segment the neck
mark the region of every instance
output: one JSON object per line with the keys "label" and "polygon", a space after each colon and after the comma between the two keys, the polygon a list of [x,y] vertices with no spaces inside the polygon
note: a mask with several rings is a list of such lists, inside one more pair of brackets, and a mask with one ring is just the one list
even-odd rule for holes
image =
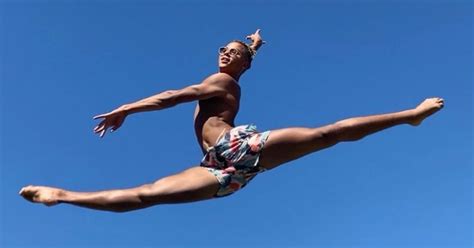
{"label": "neck", "polygon": [[230,76],[236,81],[238,82],[242,73],[232,72],[225,71],[221,70],[219,70],[220,73],[224,73],[229,75]]}

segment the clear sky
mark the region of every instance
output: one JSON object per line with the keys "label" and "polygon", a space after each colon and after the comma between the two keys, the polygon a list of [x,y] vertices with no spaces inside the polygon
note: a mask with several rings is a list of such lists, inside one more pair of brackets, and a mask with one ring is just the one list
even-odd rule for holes
{"label": "clear sky", "polygon": [[[473,112],[473,5],[471,1],[173,1],[2,1],[0,5],[1,139],[1,247],[254,247],[397,248],[473,248],[472,172]],[[65,205],[50,208],[29,203],[17,195],[21,187],[30,184],[55,186],[78,191],[89,191],[138,186],[198,164],[202,157],[193,132],[192,118],[194,102],[163,111],[130,116],[120,131],[100,139],[93,134],[93,116],[155,93],[196,83],[217,70],[217,48],[234,39],[242,39],[260,27],[266,43],[259,52],[250,71],[241,78],[242,100],[236,124],[255,123],[260,130],[297,126],[316,127],[349,117],[402,110],[414,107],[426,97],[441,96],[446,100],[446,107],[419,127],[401,126],[376,134],[358,142],[340,144],[260,175],[243,190],[227,198],[181,205],[165,205],[123,214],[96,211]]]}

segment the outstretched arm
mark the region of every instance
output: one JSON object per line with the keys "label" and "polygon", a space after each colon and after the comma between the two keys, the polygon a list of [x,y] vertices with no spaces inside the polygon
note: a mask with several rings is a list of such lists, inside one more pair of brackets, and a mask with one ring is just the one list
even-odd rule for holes
{"label": "outstretched arm", "polygon": [[181,103],[189,102],[193,101],[206,99],[224,94],[227,92],[218,81],[218,76],[211,76],[203,81],[202,83],[189,86],[179,90],[169,90],[149,97],[130,104],[123,105],[121,108],[128,114],[138,113],[139,112],[159,110],[172,107]]}
{"label": "outstretched arm", "polygon": [[222,83],[223,80],[227,80],[224,75],[219,74],[215,74],[205,79],[201,84],[192,85],[179,90],[169,90],[143,99],[132,103],[123,105],[116,109],[108,113],[95,116],[94,119],[104,119],[94,128],[94,132],[103,137],[109,128],[113,131],[117,130],[123,123],[126,117],[130,114],[147,111],[159,110],[172,107],[181,103],[182,103],[205,99],[225,94],[226,90]]}

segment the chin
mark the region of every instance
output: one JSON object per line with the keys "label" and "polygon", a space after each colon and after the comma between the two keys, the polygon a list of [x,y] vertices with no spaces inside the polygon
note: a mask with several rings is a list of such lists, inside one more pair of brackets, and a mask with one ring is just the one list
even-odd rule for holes
{"label": "chin", "polygon": [[228,70],[229,69],[229,65],[227,64],[222,64],[220,62],[218,66],[220,70]]}

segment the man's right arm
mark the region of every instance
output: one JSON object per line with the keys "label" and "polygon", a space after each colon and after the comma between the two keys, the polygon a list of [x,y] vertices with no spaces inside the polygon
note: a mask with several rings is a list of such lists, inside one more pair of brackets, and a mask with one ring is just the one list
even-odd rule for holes
{"label": "man's right arm", "polygon": [[223,95],[227,92],[222,81],[229,80],[228,76],[218,73],[206,78],[202,83],[189,86],[179,90],[169,90],[132,103],[123,105],[121,108],[126,114],[130,114],[147,111],[159,110],[172,107],[182,103],[206,99],[218,96]]}
{"label": "man's right arm", "polygon": [[217,73],[207,78],[200,84],[192,85],[179,90],[169,90],[130,104],[126,104],[108,113],[95,116],[94,119],[104,119],[94,128],[94,132],[103,137],[109,128],[114,131],[121,127],[125,119],[129,114],[147,111],[159,110],[171,107],[178,104],[197,100],[201,100],[225,94],[227,92],[225,88],[226,82],[233,80],[227,75],[221,73]]}

